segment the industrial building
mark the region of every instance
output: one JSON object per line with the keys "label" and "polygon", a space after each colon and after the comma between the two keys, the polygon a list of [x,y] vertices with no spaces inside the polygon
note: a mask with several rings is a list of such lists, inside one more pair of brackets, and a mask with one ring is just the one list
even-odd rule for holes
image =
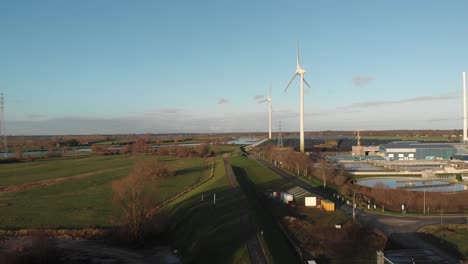
{"label": "industrial building", "polygon": [[360,130],[358,130],[357,133],[357,144],[356,146],[352,146],[352,155],[355,156],[359,157],[373,155],[377,155],[380,149],[379,146],[363,146],[361,145]]}
{"label": "industrial building", "polygon": [[445,143],[423,143],[416,141],[395,141],[390,143],[380,146],[380,154],[384,156],[385,159],[392,160],[424,160],[447,159],[451,159],[457,152],[457,148],[453,144]]}

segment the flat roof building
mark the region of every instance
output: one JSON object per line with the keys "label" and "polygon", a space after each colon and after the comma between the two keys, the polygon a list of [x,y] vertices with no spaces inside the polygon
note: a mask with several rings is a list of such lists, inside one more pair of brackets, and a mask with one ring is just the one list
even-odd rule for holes
{"label": "flat roof building", "polygon": [[457,149],[453,144],[445,143],[422,143],[418,141],[395,141],[390,143],[380,146],[380,153],[382,153],[386,159],[391,160],[425,160],[446,159],[450,159],[457,153]]}

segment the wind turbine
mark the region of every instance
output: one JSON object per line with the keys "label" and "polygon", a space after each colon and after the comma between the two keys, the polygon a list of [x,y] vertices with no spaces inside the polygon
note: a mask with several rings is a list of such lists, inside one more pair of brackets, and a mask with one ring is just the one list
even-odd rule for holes
{"label": "wind turbine", "polygon": [[310,86],[304,78],[304,74],[306,73],[306,70],[302,68],[300,64],[299,48],[299,44],[298,42],[297,53],[297,60],[296,71],[292,78],[286,87],[284,91],[285,92],[289,87],[294,80],[299,74],[300,78],[300,151],[304,153],[304,82],[310,89]]}
{"label": "wind turbine", "polygon": [[268,102],[269,106],[269,139],[273,138],[272,137],[272,107],[271,102],[272,104],[271,91],[271,86],[270,84],[270,88],[267,99],[257,102],[259,103]]}

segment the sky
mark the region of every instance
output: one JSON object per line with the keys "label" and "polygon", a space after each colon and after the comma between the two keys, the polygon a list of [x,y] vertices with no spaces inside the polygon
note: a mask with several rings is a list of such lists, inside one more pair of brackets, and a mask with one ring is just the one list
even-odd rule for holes
{"label": "sky", "polygon": [[258,103],[272,88],[273,108],[273,131],[277,131],[280,120],[284,131],[299,131],[299,79],[284,93],[285,88],[295,71],[297,46],[299,41],[301,65],[308,72],[304,75],[311,88],[305,88],[305,131],[342,130],[440,129],[462,129],[462,71],[468,71],[468,0],[433,1],[405,0],[384,1],[366,0],[342,1],[329,0],[285,1],[188,1],[120,1],[116,0],[48,1],[2,0],[0,4],[0,90],[5,95],[5,131],[12,135],[82,134],[256,132],[268,130],[268,105]]}

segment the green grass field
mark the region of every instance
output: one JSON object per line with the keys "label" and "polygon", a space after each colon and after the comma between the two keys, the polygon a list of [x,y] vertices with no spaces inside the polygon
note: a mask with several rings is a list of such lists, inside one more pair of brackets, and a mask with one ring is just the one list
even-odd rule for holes
{"label": "green grass field", "polygon": [[250,211],[254,218],[260,229],[264,231],[262,236],[261,242],[264,246],[267,256],[271,263],[300,263],[293,249],[286,238],[281,232],[277,226],[275,218],[272,213],[268,211],[258,198],[261,191],[268,189],[278,189],[285,190],[294,186],[285,180],[280,176],[258,162],[243,156],[239,156],[231,159],[231,164],[238,180],[244,192],[248,198]]}
{"label": "green grass field", "polygon": [[46,159],[29,162],[10,163],[0,164],[0,186],[14,185],[50,179],[70,176],[97,171],[121,167],[129,167],[133,165],[134,160],[131,156],[125,155],[116,155],[114,156],[93,156],[75,159],[73,158]]}
{"label": "green grass field", "polygon": [[[245,243],[248,237],[252,235],[252,230],[246,230],[241,222],[241,218],[245,213],[247,209],[242,206],[243,202],[239,197],[239,193],[229,187],[225,172],[225,168],[221,158],[219,156],[216,163],[214,177],[207,182],[175,200],[167,205],[164,210],[172,219],[168,233],[169,239],[172,245],[181,250],[184,257],[183,261],[189,263],[250,263],[247,249]],[[213,199],[215,193],[216,195],[216,205],[213,204]],[[203,193],[203,202],[201,199]]]}
{"label": "green grass field", "polygon": [[[120,155],[114,156],[96,156],[74,160],[75,159],[56,159],[0,165],[0,179],[1,185],[28,183],[46,179],[71,176],[83,173],[109,169],[113,170],[99,173],[88,177],[59,183],[44,187],[10,193],[0,194],[0,227],[5,228],[57,227],[72,228],[109,226],[111,217],[118,213],[111,202],[112,194],[111,181],[127,176],[131,170],[134,162],[137,157]],[[177,175],[161,181],[158,196],[159,202],[180,192],[207,177],[209,165],[202,158],[179,159],[170,159],[163,157],[166,163],[177,171]]]}
{"label": "green grass field", "polygon": [[[114,170],[97,173],[88,177],[72,180],[34,189],[0,194],[0,228],[7,229],[30,228],[40,227],[47,228],[75,228],[112,226],[110,219],[119,215],[119,209],[113,207],[111,182],[122,178],[129,174],[137,157],[125,155],[95,156],[78,159],[52,159],[11,164],[0,164],[0,182],[2,186],[27,183],[49,179],[72,176],[83,173],[109,169]],[[226,176],[224,164],[221,155],[213,158],[216,164],[213,177],[189,192],[179,197],[162,208],[161,213],[170,217],[169,229],[166,234],[171,244],[180,250],[186,262],[195,263],[251,263],[245,241],[258,230],[245,229],[242,218],[249,209],[245,207],[245,200],[239,198],[239,190],[230,189]],[[176,159],[170,156],[156,156],[162,161],[177,171],[177,175],[161,181],[158,198],[162,201],[179,193],[209,177],[210,163],[201,158]],[[235,146],[220,146],[221,153],[239,154],[239,148]],[[213,205],[213,196],[216,192],[216,206]],[[203,193],[204,201],[200,201]]]}
{"label": "green grass field", "polygon": [[240,168],[244,169],[249,176],[249,179],[263,191],[264,190],[272,189],[273,190],[285,190],[295,186],[289,182],[279,175],[275,173],[263,165],[255,161],[243,156],[239,156],[231,158],[231,162],[232,166],[240,167]]}

